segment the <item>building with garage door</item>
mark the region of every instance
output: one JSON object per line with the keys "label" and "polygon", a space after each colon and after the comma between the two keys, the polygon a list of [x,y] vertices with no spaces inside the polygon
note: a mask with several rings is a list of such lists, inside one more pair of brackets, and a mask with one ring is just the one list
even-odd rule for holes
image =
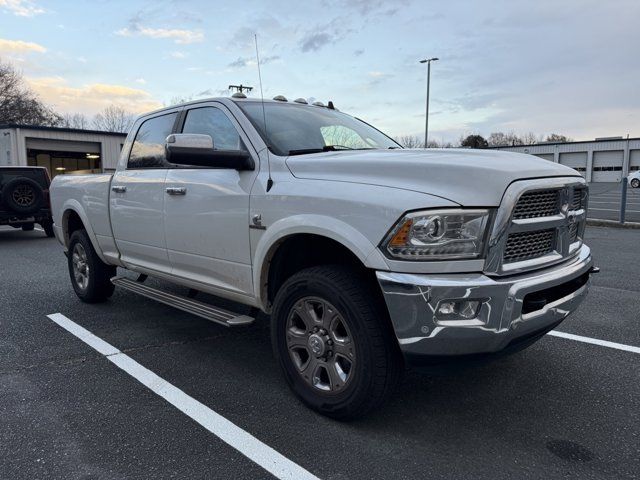
{"label": "building with garage door", "polygon": [[497,149],[532,154],[553,162],[564,164],[580,172],[588,182],[619,182],[631,172],[640,170],[640,138],[609,137],[588,141],[557,143],[544,143],[531,145],[517,146],[495,147]]}
{"label": "building with garage door", "polygon": [[115,169],[122,148],[127,134],[65,128],[13,125],[0,125],[0,165],[7,166],[42,166],[47,168],[52,178],[59,174],[88,173],[97,173]]}

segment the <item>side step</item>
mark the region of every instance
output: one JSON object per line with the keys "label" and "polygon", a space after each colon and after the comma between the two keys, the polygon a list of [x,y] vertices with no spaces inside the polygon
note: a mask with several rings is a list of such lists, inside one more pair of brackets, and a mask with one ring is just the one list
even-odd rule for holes
{"label": "side step", "polygon": [[120,287],[148,298],[198,316],[214,322],[228,327],[248,325],[254,322],[255,319],[246,315],[240,315],[209,304],[151,287],[126,277],[113,277],[111,281],[115,286]]}

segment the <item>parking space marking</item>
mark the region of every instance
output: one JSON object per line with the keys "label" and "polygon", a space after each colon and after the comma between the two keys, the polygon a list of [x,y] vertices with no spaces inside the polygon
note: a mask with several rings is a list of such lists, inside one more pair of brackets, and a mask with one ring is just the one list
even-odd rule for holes
{"label": "parking space marking", "polygon": [[640,347],[631,346],[623,344],[587,337],[581,336],[563,332],[553,330],[547,333],[549,335],[572,340],[580,342],[602,346],[606,347],[630,352],[640,354]]}
{"label": "parking space marking", "polygon": [[47,317],[97,351],[118,367],[229,445],[279,479],[300,480],[319,480],[317,477],[279,453],[227,419],[160,377],[113,346],[71,320],[60,313],[54,313]]}

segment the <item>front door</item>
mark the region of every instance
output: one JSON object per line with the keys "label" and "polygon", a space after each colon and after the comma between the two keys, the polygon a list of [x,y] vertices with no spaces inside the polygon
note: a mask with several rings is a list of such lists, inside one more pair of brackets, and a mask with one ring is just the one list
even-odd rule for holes
{"label": "front door", "polygon": [[[199,282],[224,291],[249,295],[253,294],[249,234],[249,195],[257,171],[242,171],[224,168],[193,168],[176,166],[168,171],[165,184],[167,191],[165,198],[165,233],[168,253],[174,275]],[[227,150],[247,149],[248,140],[231,114],[221,105],[214,103],[190,109],[186,113],[182,133],[206,134],[212,136],[214,149]]]}
{"label": "front door", "polygon": [[132,146],[126,169],[118,169],[111,183],[110,204],[111,223],[115,240],[123,262],[128,266],[136,266],[163,273],[170,273],[171,269],[168,257],[165,236],[164,206],[165,198],[165,180],[168,170],[165,155],[165,141],[167,136],[172,133],[179,111],[147,119],[139,127]]}

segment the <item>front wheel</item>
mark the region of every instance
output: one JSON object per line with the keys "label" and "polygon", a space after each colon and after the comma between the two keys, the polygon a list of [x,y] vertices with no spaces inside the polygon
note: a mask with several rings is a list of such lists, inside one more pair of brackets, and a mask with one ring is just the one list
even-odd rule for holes
{"label": "front wheel", "polygon": [[364,415],[382,404],[390,395],[400,379],[403,368],[401,355],[388,319],[386,308],[380,294],[361,271],[340,266],[322,266],[305,269],[288,279],[276,295],[272,321],[272,341],[275,355],[292,390],[311,408],[333,418],[345,420]]}
{"label": "front wheel", "polygon": [[631,186],[634,188],[639,188],[640,186],[640,179],[636,179],[638,178],[631,180]]}
{"label": "front wheel", "polygon": [[72,285],[77,295],[84,303],[97,303],[105,301],[113,294],[114,286],[110,280],[116,274],[116,268],[103,263],[97,254],[85,230],[77,230],[71,236],[69,244],[68,261],[68,267]]}

